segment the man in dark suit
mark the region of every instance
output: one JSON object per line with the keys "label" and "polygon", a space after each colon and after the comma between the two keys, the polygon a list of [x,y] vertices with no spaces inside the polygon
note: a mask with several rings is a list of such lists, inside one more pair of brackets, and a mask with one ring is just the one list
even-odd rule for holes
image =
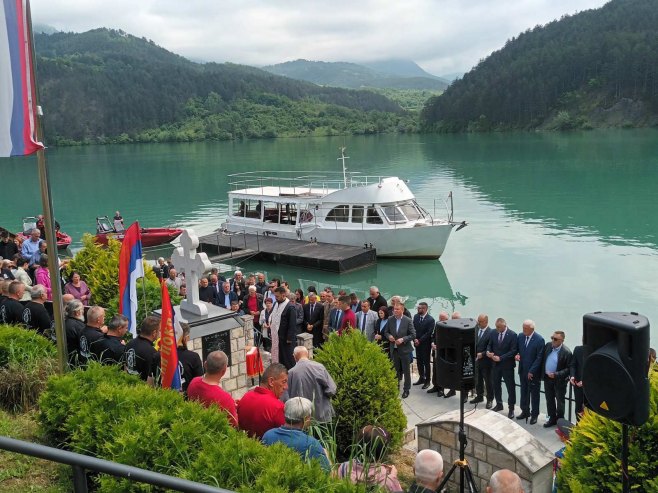
{"label": "man in dark suit", "polygon": [[280,322],[278,328],[278,332],[279,362],[283,364],[288,370],[295,366],[295,361],[293,353],[296,345],[297,327],[297,312],[295,308],[289,301],[286,294],[286,289],[282,287],[277,287],[274,292],[277,301],[277,305],[273,310],[280,313]]}
{"label": "man in dark suit", "polygon": [[209,281],[206,277],[202,277],[199,281],[199,300],[210,303],[217,304],[217,295],[214,289],[209,285]]}
{"label": "man in dark suit", "polygon": [[582,374],[584,362],[584,349],[582,345],[574,348],[570,366],[570,378],[569,380],[574,389],[575,409],[577,422],[580,421],[582,414],[584,411],[585,399],[583,389]]}
{"label": "man in dark suit", "polygon": [[384,331],[383,337],[390,342],[389,351],[399,380],[404,374],[404,381],[402,399],[408,397],[411,385],[410,364],[410,357],[413,350],[412,342],[416,339],[416,334],[412,320],[404,315],[405,306],[401,303],[394,305],[393,315],[389,318]]}
{"label": "man in dark suit", "polygon": [[318,349],[323,343],[322,329],[324,317],[324,306],[317,301],[317,296],[314,292],[310,292],[308,296],[309,303],[303,306],[304,314],[304,326],[307,332],[313,335],[313,346]]}
{"label": "man in dark suit", "polygon": [[469,402],[473,404],[479,403],[484,401],[485,390],[486,388],[486,408],[491,409],[494,397],[492,378],[492,360],[486,356],[487,347],[491,336],[495,331],[488,326],[488,316],[485,314],[480,314],[477,319],[478,327],[477,332],[476,355],[476,368],[477,372],[476,389],[476,397]]}
{"label": "man in dark suit", "polygon": [[557,425],[557,419],[564,418],[565,398],[572,354],[569,348],[564,344],[565,336],[564,332],[560,331],[555,331],[551,337],[551,342],[546,344],[544,351],[542,372],[549,419],[543,426],[547,428]]}
{"label": "man in dark suit", "polygon": [[434,331],[435,321],[432,316],[428,314],[428,305],[424,302],[419,302],[417,309],[417,313],[413,319],[413,323],[416,333],[416,339],[413,341],[416,348],[416,353],[419,376],[418,381],[413,385],[423,385],[421,389],[426,389],[430,386],[431,380],[431,368],[430,357],[433,329]]}
{"label": "man in dark suit", "polygon": [[231,302],[235,301],[239,301],[238,296],[235,292],[231,290],[229,281],[222,282],[222,290],[216,297],[215,304],[230,310]]}
{"label": "man in dark suit", "polygon": [[492,411],[501,411],[504,407],[502,403],[502,385],[501,380],[504,380],[508,394],[508,416],[511,420],[514,416],[514,407],[516,402],[515,383],[514,379],[515,357],[517,350],[517,335],[512,330],[508,328],[505,319],[499,318],[495,322],[496,329],[496,333],[491,335],[489,341],[486,355],[493,361],[492,376],[496,405]]}
{"label": "man in dark suit", "polygon": [[518,353],[515,360],[519,362],[519,368],[518,370],[520,378],[521,394],[520,400],[521,414],[516,417],[520,420],[530,418],[530,424],[536,424],[539,413],[541,378],[540,374],[544,350],[545,341],[539,334],[535,332],[535,323],[531,320],[524,320],[522,328],[522,334],[518,335],[517,343]]}
{"label": "man in dark suit", "polygon": [[362,301],[361,302],[361,308],[356,314],[356,321],[357,327],[366,337],[368,341],[373,342],[378,329],[379,321],[377,313],[370,309],[370,303],[367,299]]}
{"label": "man in dark suit", "polygon": [[370,302],[370,306],[373,311],[378,312],[379,308],[383,306],[387,306],[387,302],[385,298],[380,294],[379,289],[375,286],[371,286],[369,290],[370,297],[366,299]]}

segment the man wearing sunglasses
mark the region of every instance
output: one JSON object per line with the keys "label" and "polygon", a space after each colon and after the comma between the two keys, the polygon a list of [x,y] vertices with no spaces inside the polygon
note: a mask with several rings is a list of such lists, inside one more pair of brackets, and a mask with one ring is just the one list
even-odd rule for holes
{"label": "man wearing sunglasses", "polygon": [[559,418],[564,418],[565,402],[565,398],[572,354],[571,350],[564,344],[565,334],[563,331],[555,331],[551,337],[551,342],[547,343],[544,350],[543,366],[542,372],[549,419],[543,426],[547,428],[555,426]]}

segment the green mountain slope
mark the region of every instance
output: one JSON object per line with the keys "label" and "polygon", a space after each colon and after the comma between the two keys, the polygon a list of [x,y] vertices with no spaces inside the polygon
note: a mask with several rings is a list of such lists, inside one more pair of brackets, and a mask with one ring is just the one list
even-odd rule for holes
{"label": "green mountain slope", "polygon": [[532,128],[561,129],[618,126],[658,125],[658,0],[613,0],[600,9],[587,11],[526,31],[481,62],[461,79],[456,81],[441,95],[430,100],[422,112],[422,123],[425,129],[443,131],[483,131],[495,129]]}
{"label": "green mountain slope", "polygon": [[393,76],[409,78],[419,77],[435,79],[443,82],[447,85],[449,81],[429,73],[424,70],[412,60],[400,59],[389,59],[363,63],[362,65],[381,73],[389,74]]}
{"label": "green mountain slope", "polygon": [[[41,103],[44,109],[46,134],[50,143],[221,139],[286,135],[412,130],[415,124],[399,105],[380,95],[369,92],[323,87],[274,75],[256,68],[231,64],[198,64],[170,52],[143,38],[138,38],[117,30],[98,29],[82,33],[36,34],[37,72]],[[288,114],[298,116],[298,122],[282,121]],[[260,120],[269,114],[266,125]],[[245,106],[252,109],[244,114]]]}
{"label": "green mountain slope", "polygon": [[270,66],[262,67],[269,72],[295,79],[308,81],[319,85],[348,88],[360,88],[364,87],[402,89],[432,90],[437,91],[445,89],[448,85],[446,81],[425,72],[413,62],[407,61],[374,62],[371,66],[345,62],[333,62],[311,61],[301,59]]}

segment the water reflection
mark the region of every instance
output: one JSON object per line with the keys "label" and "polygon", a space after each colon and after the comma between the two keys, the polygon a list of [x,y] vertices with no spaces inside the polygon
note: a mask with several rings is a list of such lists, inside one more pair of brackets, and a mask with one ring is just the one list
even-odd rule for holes
{"label": "water reflection", "polygon": [[343,274],[338,274],[297,268],[292,266],[274,266],[270,263],[251,261],[241,264],[243,272],[264,272],[267,279],[276,277],[289,282],[292,289],[300,287],[306,292],[308,286],[313,285],[318,291],[328,286],[332,287],[335,293],[342,288],[348,293],[355,292],[361,300],[368,296],[370,286],[376,285],[385,298],[389,299],[394,295],[400,295],[405,301],[406,305],[413,313],[413,307],[420,301],[427,302],[433,315],[443,310],[451,312],[463,310],[469,297],[458,290],[454,292],[442,263],[437,261],[413,261],[381,260],[374,266]]}
{"label": "water reflection", "polygon": [[528,222],[537,222],[570,236],[588,234],[614,245],[658,246],[658,202],[654,200],[655,185],[658,181],[658,135],[655,130],[641,130],[632,132],[606,131],[579,133],[561,133],[468,135],[429,137],[423,147],[424,161],[440,176],[447,171],[485,200],[503,206],[512,217]]}

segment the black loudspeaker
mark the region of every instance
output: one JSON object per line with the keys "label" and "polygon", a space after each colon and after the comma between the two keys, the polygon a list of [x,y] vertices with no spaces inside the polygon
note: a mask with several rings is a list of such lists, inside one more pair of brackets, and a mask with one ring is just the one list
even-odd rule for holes
{"label": "black loudspeaker", "polygon": [[441,322],[437,322],[435,329],[435,343],[437,347],[436,355],[437,359],[437,383],[440,387],[455,390],[469,390],[475,388],[475,346],[477,322],[473,319],[463,318]]}
{"label": "black loudspeaker", "polygon": [[647,421],[649,413],[649,398],[648,359],[650,326],[647,318],[636,313],[610,312],[595,312],[583,315],[583,326],[584,361],[582,381],[588,407],[593,411],[612,420],[631,425],[639,426]]}

